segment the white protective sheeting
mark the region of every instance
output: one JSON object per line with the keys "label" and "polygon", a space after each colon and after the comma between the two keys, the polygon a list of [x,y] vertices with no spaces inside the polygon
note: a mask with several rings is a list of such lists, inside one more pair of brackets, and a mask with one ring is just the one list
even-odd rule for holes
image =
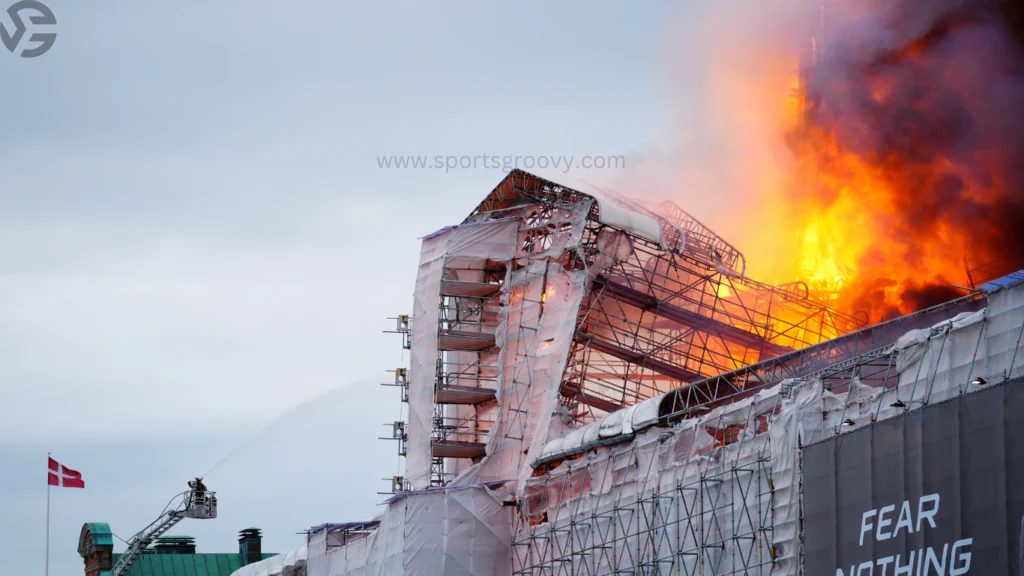
{"label": "white protective sheeting", "polygon": [[[927,404],[975,391],[988,384],[1024,375],[1018,341],[1024,333],[1024,284],[991,293],[988,309],[959,315],[927,329],[909,332],[894,345],[898,385],[885,391],[867,386],[857,377],[841,380],[840,392],[828,391],[820,378],[787,381],[669,429],[656,427],[641,431],[642,423],[656,416],[641,404],[632,409],[633,440],[606,447],[582,438],[588,452],[579,454],[577,431],[548,446],[579,455],[562,461],[547,474],[528,480],[522,493],[524,519],[515,535],[516,570],[540,575],[546,566],[588,566],[591,573],[647,573],[791,575],[801,574],[801,459],[802,447]],[[599,424],[604,438],[625,437],[623,423],[627,409],[606,416]]]}
{"label": "white protective sheeting", "polygon": [[[799,462],[802,446],[820,440],[823,433],[823,405],[820,382],[815,382],[794,387],[791,394],[782,404],[780,414],[769,424],[769,436],[771,444],[771,454],[770,467],[775,499],[774,536],[774,551],[777,557],[778,571],[771,573],[789,576],[800,573],[801,517],[801,487]],[[790,386],[791,382],[784,382],[774,390],[777,395],[780,390]]]}
{"label": "white protective sheeting", "polygon": [[[790,533],[771,535],[771,470],[768,465],[775,438],[760,428],[761,419],[775,413],[780,401],[778,387],[670,429],[652,428],[637,433],[633,441],[591,450],[579,458],[566,460],[548,474],[527,481],[522,497],[524,519],[516,536],[515,570],[541,575],[550,566],[588,567],[578,573],[770,574],[773,548],[797,553],[795,519]],[[721,430],[743,428],[723,447]],[[790,418],[788,429],[795,429],[798,418]],[[788,462],[793,466],[795,447]],[[777,568],[774,573],[794,574]],[[623,421],[624,409],[616,419]]]}
{"label": "white protective sheeting", "polygon": [[596,197],[599,207],[599,218],[602,223],[619,228],[633,234],[652,241],[660,245],[664,243],[661,225],[655,218],[635,211],[599,192],[591,193]]}
{"label": "white protective sheeting", "polygon": [[[520,290],[532,292],[528,298],[545,299],[545,304],[535,309],[538,319],[541,307],[545,310],[542,324],[563,334],[560,340],[570,342],[577,308],[584,292],[583,273],[576,271],[577,280],[565,272],[561,275],[546,273],[548,258],[578,245],[591,204],[589,200],[569,209],[553,209],[546,221],[537,221],[537,209],[526,205],[516,217],[467,223],[440,231],[424,239],[414,301],[412,324],[408,438],[405,474],[414,490],[424,489],[430,485],[431,439],[431,419],[435,416],[434,393],[438,354],[437,322],[441,280],[480,281],[479,272],[487,261],[507,261],[515,257],[538,263],[502,286],[502,318],[497,328],[496,345],[502,347],[508,309],[508,284],[524,285]],[[451,366],[467,365],[479,362],[481,371],[498,370],[496,366],[488,365],[473,352],[449,352]],[[537,340],[539,332],[532,332],[530,345],[536,358],[554,358],[562,343],[552,347],[550,340]],[[458,483],[472,483],[476,473],[465,459],[447,459],[446,469],[460,474]],[[523,255],[523,240],[531,236],[546,235],[551,241],[545,250]],[[452,426],[473,411],[472,406],[446,406],[444,412]],[[518,473],[517,467],[503,472],[507,475],[494,474],[480,477],[487,480],[510,479]],[[558,293],[561,282],[570,284]],[[551,371],[557,370],[560,379],[561,369],[552,365]],[[532,228],[528,227],[525,218],[530,218]],[[511,329],[521,331],[522,327],[517,325]],[[545,380],[550,380],[550,374],[544,373]],[[499,380],[498,397],[502,393]],[[542,444],[535,451],[541,452]]]}
{"label": "white protective sheeting", "polygon": [[618,199],[614,193],[600,189],[588,183],[576,180],[565,174],[560,174],[547,179],[561,183],[592,197],[597,201],[599,210],[599,222],[616,227],[632,234],[646,239],[665,247],[661,224],[657,219],[634,208],[629,206],[627,202]]}
{"label": "white protective sheeting", "polygon": [[505,218],[505,219],[466,223],[454,228],[448,241],[445,252],[447,257],[473,258],[506,261],[512,258],[515,254],[520,218]]}
{"label": "white protective sheeting", "polygon": [[659,416],[659,407],[665,395],[660,395],[655,397],[646,399],[637,405],[631,420],[631,426],[634,431],[640,431],[656,424]]}
{"label": "white protective sheeting", "polygon": [[569,441],[569,435],[564,438],[557,438],[547,443],[544,447],[540,456],[544,457],[559,453],[563,450],[563,445]]}
{"label": "white protective sheeting", "polygon": [[582,271],[566,271],[557,263],[544,259],[511,273],[507,285],[505,314],[498,331],[500,373],[497,380],[498,416],[488,437],[487,455],[480,464],[466,475],[455,480],[459,483],[513,479],[518,477],[524,482],[530,471],[528,454],[541,454],[549,438],[557,438],[568,431],[557,415],[558,392],[571,344],[578,309],[586,290],[586,273]]}
{"label": "white protective sheeting", "polygon": [[609,438],[617,436],[624,433],[623,425],[626,415],[627,409],[622,409],[607,415],[600,422],[598,426],[598,436],[601,438]]}
{"label": "white protective sheeting", "polygon": [[507,575],[511,572],[510,537],[511,517],[515,507],[506,506],[494,491],[483,485],[474,485],[407,493],[389,502],[377,530],[362,538],[338,547],[331,547],[323,533],[311,535],[307,576],[389,576],[399,574],[415,576],[464,575]]}
{"label": "white protective sheeting", "polygon": [[583,426],[573,431],[566,436],[563,443],[559,447],[562,451],[569,450],[573,450],[578,448],[583,445],[583,440],[589,428],[597,425],[596,423],[592,423],[585,426]]}
{"label": "white protective sheeting", "polygon": [[[501,304],[495,338],[498,349],[496,388],[497,410],[486,440],[486,455],[481,462],[464,471],[453,481],[457,484],[517,479],[507,490],[516,490],[531,473],[528,461],[543,453],[548,442],[571,431],[557,415],[560,387],[574,333],[578,310],[590,284],[590,278],[586,270],[565,270],[556,259],[579,246],[592,202],[588,200],[569,208],[554,208],[528,205],[522,208],[516,255],[517,268],[509,270],[501,290]],[[543,243],[531,240],[545,238]]]}
{"label": "white protective sheeting", "polygon": [[306,543],[298,547],[264,560],[243,567],[232,573],[232,576],[306,576],[306,569],[308,549]]}
{"label": "white protective sheeting", "polygon": [[446,230],[423,239],[411,318],[411,332],[408,417],[407,433],[408,437],[405,467],[406,476],[414,489],[425,489],[430,483],[431,445],[430,441],[434,406],[434,383],[436,371],[438,339],[438,309],[445,251],[452,230]]}

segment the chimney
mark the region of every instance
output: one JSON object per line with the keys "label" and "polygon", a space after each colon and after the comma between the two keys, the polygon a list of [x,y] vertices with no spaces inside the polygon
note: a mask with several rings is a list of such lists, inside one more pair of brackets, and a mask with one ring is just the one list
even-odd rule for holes
{"label": "chimney", "polygon": [[262,560],[261,544],[262,536],[260,529],[256,528],[247,528],[239,531],[239,555],[242,566],[258,562]]}
{"label": "chimney", "polygon": [[187,536],[163,536],[157,538],[151,549],[158,554],[195,554],[196,550],[195,538]]}

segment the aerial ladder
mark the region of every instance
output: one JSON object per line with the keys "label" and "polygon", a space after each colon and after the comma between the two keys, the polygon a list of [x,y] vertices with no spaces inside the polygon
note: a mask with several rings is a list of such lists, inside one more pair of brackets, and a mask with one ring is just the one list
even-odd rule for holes
{"label": "aerial ladder", "polygon": [[127,543],[128,547],[113,567],[110,576],[126,576],[148,547],[184,518],[205,519],[217,518],[217,506],[216,493],[208,491],[200,478],[188,482],[190,490],[177,495],[171,500],[157,519],[133,536]]}

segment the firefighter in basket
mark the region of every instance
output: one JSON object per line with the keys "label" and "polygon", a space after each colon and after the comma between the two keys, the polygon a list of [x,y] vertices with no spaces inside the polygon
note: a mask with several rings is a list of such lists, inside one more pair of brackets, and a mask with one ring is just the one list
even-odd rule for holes
{"label": "firefighter in basket", "polygon": [[207,487],[203,483],[201,477],[197,477],[192,481],[188,481],[188,485],[192,492],[192,497],[195,504],[200,505],[206,504],[205,503]]}

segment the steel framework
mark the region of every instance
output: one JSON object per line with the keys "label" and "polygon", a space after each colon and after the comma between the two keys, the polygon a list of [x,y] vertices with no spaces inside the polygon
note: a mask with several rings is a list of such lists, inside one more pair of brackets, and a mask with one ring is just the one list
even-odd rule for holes
{"label": "steel framework", "polygon": [[[807,418],[819,417],[824,436],[838,435],[921,406],[987,386],[995,373],[1005,381],[1020,374],[1018,351],[1024,332],[1023,313],[1011,311],[998,320],[999,332],[995,334],[990,312],[973,314],[990,304],[987,294],[977,293],[819,345],[802,360],[798,354],[776,360],[776,371],[768,370],[774,360],[746,368],[748,374],[775,375],[770,391],[767,378],[743,396],[718,397],[691,409],[665,414],[650,431],[603,439],[534,462],[535,472],[523,495],[513,537],[514,575],[658,574],[747,575],[796,572],[792,563],[802,567],[803,515],[800,445],[790,440],[795,459],[773,457],[788,450],[783,444],[774,448],[772,427],[782,416],[782,404],[798,386],[831,401],[809,405]],[[780,538],[779,516],[798,523]],[[797,512],[780,513],[787,496]],[[910,332],[906,350],[895,343]],[[788,380],[781,378],[784,369],[800,377]],[[779,485],[786,477],[793,477],[795,485]]]}
{"label": "steel framework", "polygon": [[[770,286],[743,276],[745,261],[741,252],[670,201],[650,207],[603,192],[601,199],[515,169],[494,190],[462,224],[492,221],[524,214],[517,242],[517,253],[538,254],[568,270],[601,270],[590,282],[578,315],[560,391],[562,416],[577,422],[590,422],[604,414],[675,389],[825,341],[860,327],[864,323],[809,297],[806,286],[797,283],[783,287]],[[494,337],[509,298],[532,298],[542,309],[546,294],[512,294],[502,286],[510,272],[545,275],[546,268],[532,273],[524,263],[461,258],[445,266],[438,311],[438,353],[436,367],[431,484],[442,485],[486,453],[484,441],[501,409],[512,420],[526,417],[525,399],[512,396],[499,408],[495,394],[500,349]],[[603,222],[600,202],[610,202],[658,221],[662,232],[660,242]],[[548,254],[560,229],[556,216],[588,208],[579,245],[554,254]],[[529,380],[530,359],[519,349],[505,352],[515,357],[511,378]],[[529,325],[518,326],[520,332],[536,329],[537,318],[523,318]]]}
{"label": "steel framework", "polygon": [[[579,314],[573,348],[561,391],[572,415],[578,419],[593,417],[595,413],[615,410],[680,386],[827,340],[862,326],[862,322],[809,298],[805,285],[795,284],[781,289],[744,277],[745,260],[740,252],[670,201],[651,208],[617,197],[614,202],[659,220],[667,238],[662,244],[602,223],[598,203],[590,211],[579,250],[564,253],[561,264],[568,269],[589,269],[608,249],[607,240],[612,233],[625,237],[629,253],[595,278]],[[466,220],[501,216],[526,203],[554,208],[574,206],[590,198],[585,194],[520,171],[513,171]]]}
{"label": "steel framework", "polygon": [[986,299],[984,293],[976,292],[960,298],[859,330],[825,342],[695,382],[673,390],[663,400],[659,409],[660,415],[666,422],[676,421],[708,410],[722,403],[731,402],[786,379],[804,377],[833,366],[855,365],[863,358],[870,358],[885,351],[901,335],[911,330],[929,327],[941,319],[963,312],[972,312],[985,307]]}

